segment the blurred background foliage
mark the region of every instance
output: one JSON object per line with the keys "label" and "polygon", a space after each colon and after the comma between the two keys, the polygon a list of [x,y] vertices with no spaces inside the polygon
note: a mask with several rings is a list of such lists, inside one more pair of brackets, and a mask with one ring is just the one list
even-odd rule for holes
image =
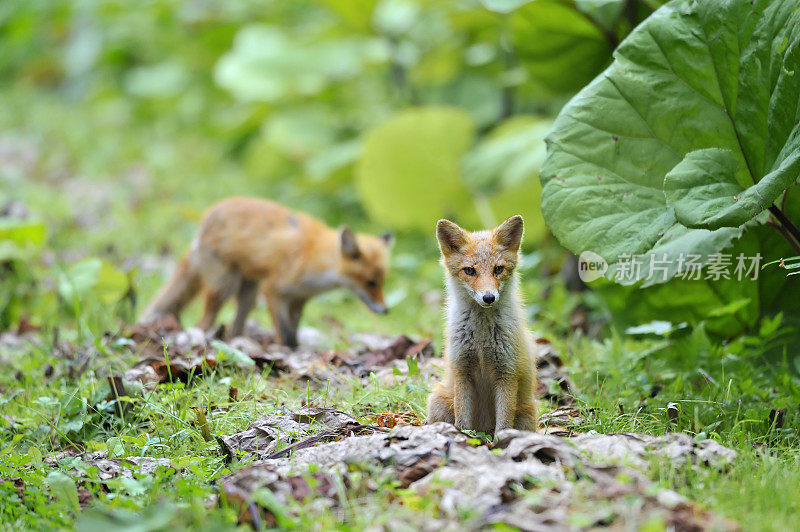
{"label": "blurred background foliage", "polygon": [[[525,215],[528,267],[540,273],[528,293],[564,301],[531,312],[555,312],[547,321],[566,321],[582,302],[548,277],[563,266],[566,255],[549,235],[540,216],[538,171],[544,157],[543,139],[562,104],[608,65],[619,41],[662,3],[656,0],[399,0],[193,1],[7,0],[0,5],[0,167],[1,203],[23,212],[2,218],[0,259],[16,281],[2,284],[0,325],[8,328],[30,313],[39,323],[67,309],[74,314],[83,297],[118,302],[118,311],[128,320],[162,280],[171,260],[185,248],[205,207],[231,194],[269,197],[337,225],[346,223],[365,231],[395,230],[400,238],[395,260],[399,272],[389,299],[397,304],[417,289],[408,279],[431,279],[425,287],[439,289],[433,228],[436,219],[446,216],[470,228],[490,226],[517,212]],[[29,268],[32,256],[45,269],[56,269],[43,284]],[[35,298],[41,307],[31,313]]]}

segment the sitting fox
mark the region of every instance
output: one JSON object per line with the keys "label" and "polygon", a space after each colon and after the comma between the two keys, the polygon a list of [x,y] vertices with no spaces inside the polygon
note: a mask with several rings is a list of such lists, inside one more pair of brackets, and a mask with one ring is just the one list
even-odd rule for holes
{"label": "sitting fox", "polygon": [[510,218],[494,230],[469,233],[448,220],[439,220],[437,227],[437,236],[447,277],[447,320],[444,351],[445,373],[443,381],[436,385],[430,396],[428,406],[428,423],[447,421],[462,430],[468,429],[489,432],[511,427],[524,430],[537,430],[537,419],[534,398],[536,381],[535,346],[526,325],[515,269],[523,231],[523,218],[517,215]]}
{"label": "sitting fox", "polygon": [[248,315],[254,306],[259,289],[263,292],[280,342],[291,347],[297,346],[297,329],[304,305],[311,298],[323,292],[340,287],[350,288],[374,313],[386,313],[383,291],[391,234],[375,237],[355,234],[347,227],[335,230],[305,214],[294,212],[274,202],[250,198],[230,198],[217,203],[205,213],[189,250],[182,258],[171,278],[144,312],[140,321],[151,322],[164,315],[170,314],[179,317],[181,311],[200,290],[205,292],[205,307],[199,326],[206,330],[212,327],[224,302],[231,297],[236,297],[237,309],[230,336],[241,335]]}

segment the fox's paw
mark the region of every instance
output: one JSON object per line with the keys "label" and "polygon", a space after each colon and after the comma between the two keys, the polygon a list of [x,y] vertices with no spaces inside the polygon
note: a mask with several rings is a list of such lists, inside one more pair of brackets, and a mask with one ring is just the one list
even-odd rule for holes
{"label": "fox's paw", "polygon": [[538,427],[538,422],[535,405],[532,403],[527,404],[519,407],[516,413],[514,423],[514,428],[519,430],[536,431]]}
{"label": "fox's paw", "polygon": [[447,401],[448,400],[435,392],[430,395],[428,405],[428,412],[427,423],[446,422],[451,424],[455,424],[455,417],[453,412],[452,403]]}
{"label": "fox's paw", "polygon": [[455,425],[460,431],[464,431],[472,429],[471,428],[467,422],[465,421],[460,420],[456,420]]}

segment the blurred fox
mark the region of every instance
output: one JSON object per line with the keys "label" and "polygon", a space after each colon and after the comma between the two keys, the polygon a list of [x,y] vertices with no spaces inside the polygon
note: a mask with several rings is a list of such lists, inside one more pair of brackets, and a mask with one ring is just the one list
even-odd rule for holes
{"label": "blurred fox", "polygon": [[537,419],[534,398],[536,384],[535,345],[527,328],[515,270],[523,231],[523,218],[517,215],[509,218],[494,230],[469,233],[448,220],[440,220],[437,225],[437,236],[447,277],[447,320],[444,351],[445,373],[443,381],[437,384],[430,395],[428,406],[428,422],[448,421],[459,428],[490,432],[512,427],[524,430],[537,430]]}
{"label": "blurred fox", "polygon": [[182,309],[202,290],[205,297],[204,311],[198,325],[206,330],[212,327],[224,302],[231,297],[236,297],[237,309],[230,336],[241,335],[248,315],[254,306],[259,289],[264,293],[279,340],[291,348],[297,345],[297,329],[304,305],[311,298],[323,292],[342,287],[350,288],[374,313],[387,313],[383,292],[391,234],[376,237],[356,234],[346,227],[335,230],[305,214],[293,211],[274,202],[250,198],[229,198],[218,203],[207,210],[189,250],[183,257],[172,276],[142,315],[140,322],[151,322],[169,313],[178,318]]}

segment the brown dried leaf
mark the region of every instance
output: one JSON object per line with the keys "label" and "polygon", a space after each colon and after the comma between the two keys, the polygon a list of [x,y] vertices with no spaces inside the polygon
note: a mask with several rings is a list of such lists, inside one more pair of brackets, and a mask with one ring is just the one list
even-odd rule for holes
{"label": "brown dried leaf", "polygon": [[[566,406],[562,406],[541,415],[539,419],[539,425],[543,427],[551,425],[557,424],[569,427],[575,427],[580,425],[584,420],[582,413],[577,408]],[[590,409],[588,413],[594,413]]]}
{"label": "brown dried leaf", "polygon": [[81,508],[86,508],[91,505],[94,501],[94,497],[92,493],[87,489],[83,487],[79,487],[77,491],[78,493],[79,504]]}
{"label": "brown dried leaf", "polygon": [[[294,475],[280,476],[266,463],[262,463],[240,470],[234,475],[229,475],[221,480],[223,494],[227,503],[241,506],[240,521],[253,524],[261,519],[260,510],[257,506],[251,503],[253,493],[261,489],[268,489],[274,494],[279,503],[286,505],[290,499],[301,502],[311,496],[324,502],[327,506],[332,507],[338,502],[338,493],[335,482],[331,476],[322,472],[317,472],[306,476]],[[265,509],[264,521],[274,524],[275,519]],[[309,482],[309,478],[314,482],[314,488]]]}
{"label": "brown dried leaf", "polygon": [[680,409],[678,403],[673,402],[669,402],[666,406],[666,410],[669,420],[672,424],[677,425],[679,420],[680,413]]}
{"label": "brown dried leaf", "polygon": [[136,324],[127,330],[126,335],[130,339],[137,344],[153,344],[161,348],[163,338],[167,337],[182,330],[180,323],[171,314],[160,318],[154,322],[145,324]]}
{"label": "brown dried leaf", "polygon": [[382,348],[370,350],[360,357],[365,366],[370,369],[387,366],[396,360],[404,360],[408,357],[429,357],[433,355],[433,346],[430,339],[424,339],[417,342],[404,335],[395,338],[388,346]]}
{"label": "brown dried leaf", "polygon": [[406,424],[418,426],[422,425],[422,421],[417,413],[413,411],[407,411],[403,412],[384,412],[376,414],[372,414],[368,416],[370,420],[376,423],[380,427],[389,428],[393,428],[398,425],[402,424]]}
{"label": "brown dried leaf", "polygon": [[397,477],[403,488],[407,488],[412,484],[430,474],[442,464],[444,460],[442,454],[430,453],[420,457],[416,462],[400,470]]}
{"label": "brown dried leaf", "polygon": [[201,375],[206,368],[213,368],[218,364],[213,356],[202,353],[191,353],[183,355],[173,355],[169,357],[169,364],[165,358],[148,357],[138,362],[122,376],[124,381],[133,382],[138,381],[148,388],[152,388],[162,382],[174,381],[189,382],[193,377]]}
{"label": "brown dried leaf", "polygon": [[13,489],[15,490],[17,495],[21,501],[24,501],[24,493],[25,483],[22,478],[16,477],[6,477],[4,478],[0,478],[0,484],[5,483],[9,483],[13,485]]}

